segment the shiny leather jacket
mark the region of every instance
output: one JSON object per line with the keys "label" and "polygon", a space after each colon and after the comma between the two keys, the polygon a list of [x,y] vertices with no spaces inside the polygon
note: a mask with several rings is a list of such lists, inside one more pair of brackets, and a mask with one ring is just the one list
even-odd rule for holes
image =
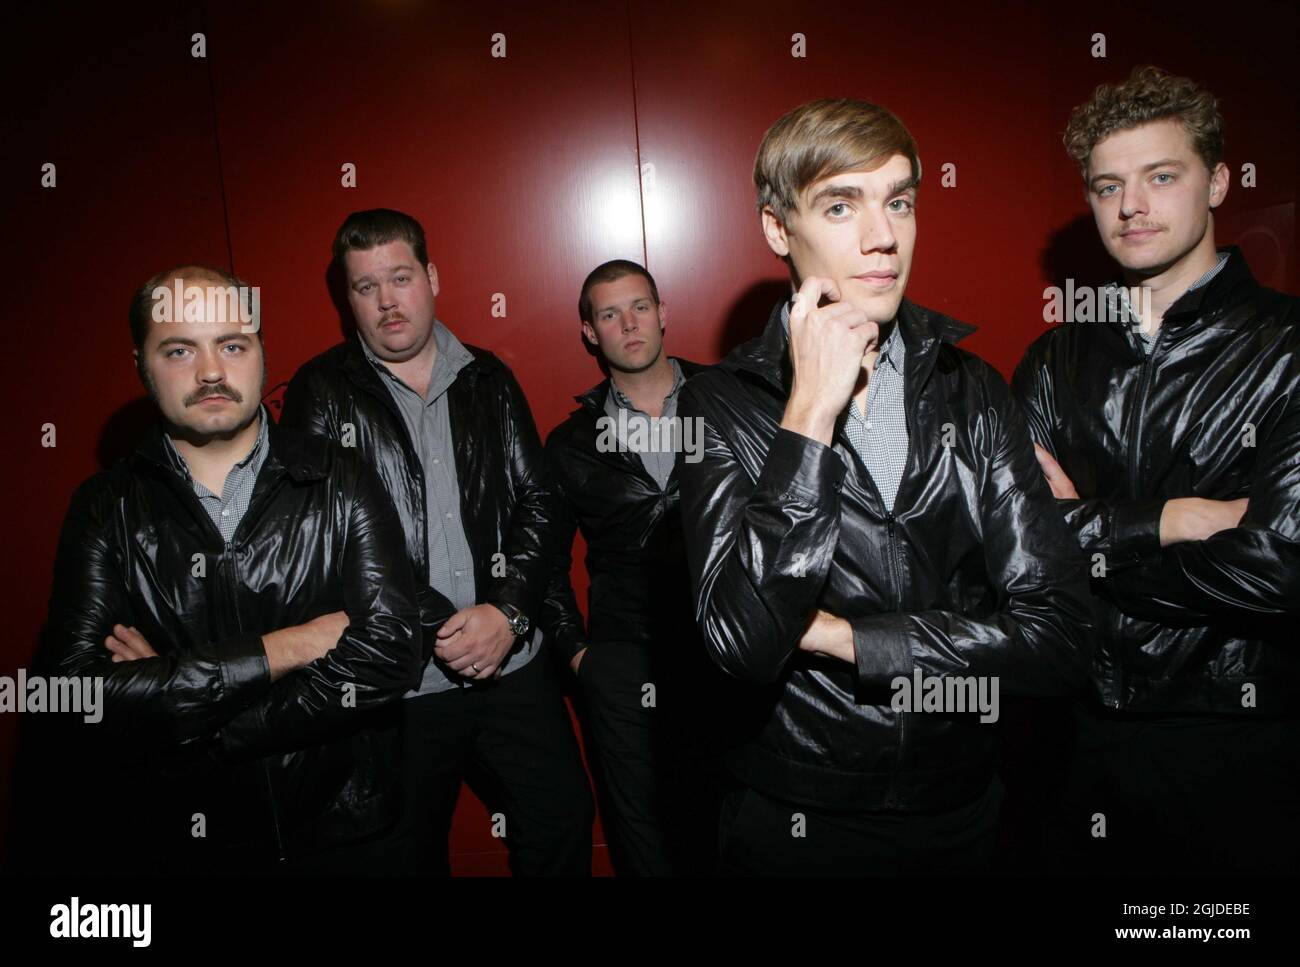
{"label": "shiny leather jacket", "polygon": [[[99,816],[90,813],[84,788],[79,796],[85,842],[106,842],[109,870],[203,869],[227,849],[259,862],[359,838],[389,826],[401,813],[394,749],[383,731],[399,697],[420,680],[421,661],[414,579],[394,509],[371,470],[360,459],[317,439],[268,426],[268,452],[234,539],[225,542],[185,478],[170,463],[160,425],[156,423],[133,455],[79,487],[63,526],[56,559],[54,587],[37,665],[48,675],[103,677],[103,722],[75,727],[75,750],[83,755]],[[339,610],[347,611],[351,624],[330,654],[272,682],[261,635]],[[159,656],[114,664],[103,642],[116,622],[137,627]],[[203,816],[204,836],[192,835],[196,813]]]}
{"label": "shiny leather jacket", "polygon": [[[526,399],[511,370],[489,351],[466,345],[474,359],[460,370],[447,392],[462,517],[475,568],[475,589],[480,602],[511,605],[537,624],[550,564],[552,524],[558,502],[548,474],[543,449]],[[417,577],[426,656],[432,655],[438,627],[456,611],[446,598],[428,586],[425,483],[419,457],[394,400],[362,350],[357,334],[302,365],[286,389],[280,423],[339,441],[350,426],[356,449],[374,466],[403,519],[419,521],[418,529],[406,529],[406,547]]]}
{"label": "shiny leather jacket", "polygon": [[[731,756],[731,768],[743,781],[784,800],[826,809],[922,810],[957,806],[983,793],[994,773],[994,728],[975,715],[895,710],[892,681],[899,676],[997,676],[1000,697],[1065,694],[1083,685],[1089,663],[1092,610],[1084,564],[1037,465],[1026,425],[1002,378],[982,360],[950,345],[973,329],[904,300],[898,318],[907,353],[903,380],[911,447],[893,511],[889,512],[838,424],[834,448],[780,427],[792,378],[778,303],[762,335],[736,349],[717,367],[692,379],[684,388],[678,412],[705,421],[705,458],[682,468],[682,511],[698,618],[709,652],[723,669],[755,686],[750,739]],[[848,620],[853,629],[856,664],[799,651],[797,642],[818,607]]]}
{"label": "shiny leather jacket", "polygon": [[[1259,287],[1236,248],[1220,272],[1203,287],[1187,292],[1167,310],[1149,359],[1130,328],[1118,323],[1068,323],[1035,340],[1017,369],[1012,384],[1028,415],[1034,437],[1054,454],[1082,497],[1058,502],[1091,562],[1099,605],[1099,633],[1092,678],[1093,698],[1106,707],[1144,713],[1262,713],[1300,710],[1300,656],[1294,646],[1300,599],[1300,300]],[[1159,526],[1164,501],[1181,497],[1250,500],[1241,525],[1203,540],[1160,547]]]}
{"label": "shiny leather jacket", "polygon": [[[638,453],[623,451],[600,452],[597,445],[609,384],[608,378],[575,400],[582,405],[550,433],[545,448],[562,501],[556,520],[555,566],[541,621],[557,658],[566,664],[590,642],[616,641],[645,643],[670,648],[685,648],[698,641],[691,607],[692,593],[686,569],[679,504],[680,455],[664,489],[646,470]],[[569,579],[574,534],[580,528],[587,545],[586,567],[590,580],[588,604],[590,635],[585,631]],[[680,358],[678,362],[687,380],[705,367]]]}

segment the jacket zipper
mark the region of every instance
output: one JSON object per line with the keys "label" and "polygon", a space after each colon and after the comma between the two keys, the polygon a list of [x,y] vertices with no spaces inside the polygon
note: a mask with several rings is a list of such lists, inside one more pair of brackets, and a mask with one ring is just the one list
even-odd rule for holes
{"label": "jacket zipper", "polygon": [[[262,757],[261,762],[267,789],[279,861],[284,862],[286,857],[272,780],[267,757]],[[235,555],[232,554],[233,541],[225,541],[224,551],[231,577],[229,588],[232,608],[238,628],[241,634],[245,631],[238,605]]]}
{"label": "jacket zipper", "polygon": [[[1163,324],[1157,333],[1149,354],[1140,348],[1142,359],[1132,428],[1130,433],[1128,459],[1130,498],[1136,500],[1138,496],[1140,473],[1139,457],[1140,451],[1140,439],[1145,407],[1153,366],[1153,360],[1164,333]],[[1103,700],[1105,704],[1117,709],[1121,707],[1122,686],[1124,674],[1121,658],[1123,648],[1117,648],[1112,656],[1112,671]],[[1122,632],[1123,622],[1117,615],[1113,618],[1115,626],[1114,640],[1118,641]]]}

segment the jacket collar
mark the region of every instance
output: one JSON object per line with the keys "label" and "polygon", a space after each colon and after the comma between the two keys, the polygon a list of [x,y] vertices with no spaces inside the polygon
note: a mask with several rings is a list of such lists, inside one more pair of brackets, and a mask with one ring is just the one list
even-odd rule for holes
{"label": "jacket collar", "polygon": [[1172,328],[1181,328],[1216,314],[1220,308],[1253,294],[1259,287],[1238,247],[1234,246],[1225,246],[1217,250],[1228,254],[1228,259],[1219,272],[1206,284],[1196,289],[1190,289],[1177,299],[1166,311],[1161,327],[1172,324]]}
{"label": "jacket collar", "polygon": [[[380,396],[381,399],[392,399],[373,364],[367,359],[359,334],[354,331],[344,343],[344,357],[340,367],[343,373],[356,384]],[[457,372],[457,380],[474,380],[482,370],[483,362],[479,355],[471,351],[457,341],[456,345],[461,346],[470,357]]]}
{"label": "jacket collar", "polygon": [[[268,451],[257,480],[270,479],[274,472],[286,471],[297,481],[319,480],[328,474],[328,446],[323,446],[302,434],[287,432],[279,428],[269,414],[269,409],[263,404],[262,411],[266,424]],[[178,477],[183,477],[170,455],[162,419],[158,418],[152,424],[132,455],[133,459],[159,467]]]}
{"label": "jacket collar", "polygon": [[[575,401],[588,410],[597,414],[602,413],[606,396],[610,387],[610,379],[607,377],[584,393],[574,397]],[[688,380],[694,375],[704,370],[706,366],[678,357],[668,357],[677,362],[682,372],[684,379]]]}
{"label": "jacket collar", "polygon": [[[974,326],[962,323],[903,298],[895,322],[906,347],[906,379],[927,374],[941,343],[955,344],[976,330]],[[789,392],[792,374],[787,349],[788,342],[782,322],[782,311],[789,301],[783,298],[775,304],[762,334],[734,349],[719,366],[725,369],[752,373],[785,393]]]}

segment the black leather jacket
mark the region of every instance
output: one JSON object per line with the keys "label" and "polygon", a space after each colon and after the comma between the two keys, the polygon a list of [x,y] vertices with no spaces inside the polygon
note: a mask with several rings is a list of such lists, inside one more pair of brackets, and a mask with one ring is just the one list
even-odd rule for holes
{"label": "black leather jacket", "polygon": [[[420,681],[421,661],[414,579],[395,512],[374,474],[360,459],[317,439],[268,426],[269,450],[234,540],[225,542],[184,477],[170,465],[160,424],[156,424],[134,454],[79,487],[63,526],[55,566],[54,587],[37,665],[48,675],[103,677],[103,722],[78,726],[70,737],[89,772],[79,775],[82,837],[71,837],[79,866],[96,867],[82,847],[103,843],[109,870],[202,869],[232,849],[256,862],[350,841],[390,826],[401,813],[394,748],[381,730],[401,695]],[[272,682],[260,635],[344,609],[352,620],[331,653]],[[159,655],[155,658],[114,664],[103,643],[115,623],[135,626]],[[201,813],[203,836],[193,835]]]}
{"label": "black leather jacket", "polygon": [[[576,399],[581,405],[550,433],[545,447],[562,501],[556,520],[555,567],[543,610],[542,627],[551,637],[554,653],[566,664],[591,641],[633,642],[685,649],[698,642],[691,605],[692,595],[685,559],[679,504],[680,467],[687,455],[680,455],[664,489],[645,469],[639,454],[623,451],[600,452],[597,445],[609,384],[607,379]],[[587,547],[589,636],[584,629],[569,579],[574,533],[580,527]],[[705,368],[688,360],[678,360],[684,377],[689,378]]]}
{"label": "black leather jacket", "polygon": [[[904,377],[910,451],[893,512],[886,512],[877,490],[838,426],[835,449],[780,427],[790,387],[790,368],[778,302],[762,335],[736,349],[717,367],[694,378],[684,389],[678,412],[705,420],[705,458],[682,468],[682,511],[699,621],[710,654],[725,670],[760,687],[752,738],[730,758],[740,779],[777,797],[826,809],[934,809],[966,803],[985,790],[993,774],[996,745],[992,728],[974,716],[893,710],[891,683],[896,676],[998,676],[1000,696],[1061,694],[1083,686],[1090,658],[1089,627],[1093,615],[1084,564],[1036,464],[1027,427],[1002,378],[983,361],[950,345],[972,328],[904,300],[898,314],[907,352]],[[857,664],[807,654],[796,647],[807,622],[818,607],[852,623]]]}
{"label": "black leather jacket", "polygon": [[[465,345],[475,358],[460,370],[447,392],[462,518],[475,569],[475,588],[480,603],[509,604],[537,623],[550,565],[552,523],[558,502],[548,474],[543,450],[526,398],[509,368],[489,351]],[[406,529],[406,547],[417,577],[426,656],[431,655],[438,628],[455,610],[447,599],[428,586],[425,485],[420,460],[394,400],[365,356],[355,333],[349,339],[303,364],[286,389],[280,423],[341,441],[345,426],[351,426],[356,449],[374,466],[403,518],[420,522],[418,529]]]}
{"label": "black leather jacket", "polygon": [[[1035,340],[1017,369],[1012,383],[1029,416],[1034,437],[1056,456],[1082,498],[1059,502],[1091,562],[1099,605],[1099,633],[1092,679],[1094,700],[1109,708],[1146,713],[1195,712],[1254,714],[1300,710],[1300,655],[1295,648],[1294,622],[1300,606],[1300,300],[1259,287],[1238,250],[1231,248],[1228,262],[1209,283],[1180,297],[1167,311],[1148,360],[1134,332],[1119,322],[1063,324]],[[1190,496],[1222,500],[1249,497],[1248,510],[1240,526],[1201,541],[1159,547],[1159,522],[1165,500]]]}

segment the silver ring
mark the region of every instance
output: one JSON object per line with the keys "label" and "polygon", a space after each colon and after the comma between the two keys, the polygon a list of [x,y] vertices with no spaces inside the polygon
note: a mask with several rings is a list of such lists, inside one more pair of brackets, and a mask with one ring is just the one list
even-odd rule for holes
{"label": "silver ring", "polygon": [[476,673],[480,671],[480,670],[476,664],[476,663],[471,662],[471,667]]}

